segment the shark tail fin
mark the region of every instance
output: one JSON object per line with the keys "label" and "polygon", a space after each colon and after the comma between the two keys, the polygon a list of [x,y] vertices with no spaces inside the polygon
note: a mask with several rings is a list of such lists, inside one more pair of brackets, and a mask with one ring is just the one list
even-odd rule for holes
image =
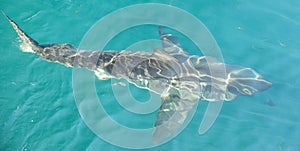
{"label": "shark tail fin", "polygon": [[33,39],[29,36],[23,31],[22,30],[13,20],[2,11],[2,13],[7,19],[17,33],[19,37],[21,40],[21,45],[18,47],[22,50],[21,51],[25,52],[29,52],[34,53],[42,49],[42,48],[38,43],[38,42]]}

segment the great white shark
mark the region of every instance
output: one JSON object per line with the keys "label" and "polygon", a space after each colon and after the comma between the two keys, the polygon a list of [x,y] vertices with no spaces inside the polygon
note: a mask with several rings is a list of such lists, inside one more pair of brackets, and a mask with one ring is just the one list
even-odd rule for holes
{"label": "great white shark", "polygon": [[[94,72],[100,81],[111,78],[122,78],[135,85],[141,88],[147,89],[160,95],[161,97],[161,105],[154,125],[156,129],[153,135],[154,142],[160,141],[177,133],[184,123],[190,111],[195,107],[199,100],[214,101],[222,101],[220,100],[230,101],[241,95],[250,96],[258,92],[268,89],[272,84],[252,69],[236,65],[231,65],[225,64],[210,56],[201,56],[189,55],[181,46],[178,42],[176,37],[171,34],[164,32],[160,26],[159,31],[159,35],[162,42],[163,50],[155,49],[152,53],[144,52],[133,52],[125,50],[93,51],[79,50],[70,44],[40,44],[35,40],[29,36],[11,19],[3,13],[18,35],[21,40],[20,47],[21,51],[35,53],[45,60],[51,62],[56,62],[64,65],[68,67],[79,68],[85,68]],[[222,73],[218,74],[211,74],[211,68],[215,71],[221,71],[224,67],[226,75],[222,77]]]}

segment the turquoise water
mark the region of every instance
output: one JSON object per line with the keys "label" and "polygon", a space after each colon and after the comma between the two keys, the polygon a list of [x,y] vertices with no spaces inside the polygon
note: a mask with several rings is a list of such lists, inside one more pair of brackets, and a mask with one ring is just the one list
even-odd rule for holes
{"label": "turquoise water", "polygon": [[[185,1],[173,0],[172,5],[190,12],[204,23],[214,36],[222,51],[225,62],[253,68],[273,83],[272,88],[252,97],[240,97],[231,102],[225,102],[217,120],[211,129],[204,135],[198,135],[197,130],[208,102],[200,102],[195,116],[192,121],[184,131],[170,142],[149,150],[277,150],[281,151],[300,150],[300,120],[299,85],[300,43],[297,36],[300,35],[299,0],[281,1],[258,0],[250,1]],[[88,128],[81,119],[75,104],[72,87],[72,69],[53,63],[46,62],[33,54],[20,52],[17,46],[17,36],[3,16],[0,19],[0,48],[1,53],[0,76],[0,150],[127,150],[112,145],[100,139],[92,132]],[[0,1],[0,8],[12,18],[30,35],[41,43],[70,43],[78,46],[82,38],[91,26],[102,17],[113,11],[126,6],[144,2],[105,1],[37,1],[27,0],[21,1]],[[109,113],[121,123],[140,128],[151,126],[151,122],[155,120],[155,114],[143,115],[124,114],[122,108],[112,99],[104,104]],[[125,48],[140,39],[157,38],[154,28],[146,27],[142,31],[137,28],[123,33],[118,37],[107,46],[114,49]],[[105,87],[110,81],[96,81],[98,93],[112,98],[110,87]],[[182,46],[192,53],[201,55],[188,40],[182,40]],[[132,88],[139,100],[144,92]],[[158,1],[143,1],[168,4],[169,1]],[[144,32],[147,28],[152,32]],[[127,39],[122,43],[122,37]],[[134,31],[138,31],[133,36]]]}

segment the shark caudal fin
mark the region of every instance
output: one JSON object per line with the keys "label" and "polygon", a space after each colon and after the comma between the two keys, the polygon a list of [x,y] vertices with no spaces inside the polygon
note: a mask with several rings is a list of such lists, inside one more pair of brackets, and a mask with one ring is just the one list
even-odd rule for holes
{"label": "shark caudal fin", "polygon": [[33,39],[20,29],[18,25],[11,19],[2,11],[2,13],[7,19],[17,33],[19,37],[21,40],[21,45],[18,47],[22,50],[21,51],[25,52],[29,52],[34,53],[39,50],[42,49],[40,45],[39,46],[38,42]]}

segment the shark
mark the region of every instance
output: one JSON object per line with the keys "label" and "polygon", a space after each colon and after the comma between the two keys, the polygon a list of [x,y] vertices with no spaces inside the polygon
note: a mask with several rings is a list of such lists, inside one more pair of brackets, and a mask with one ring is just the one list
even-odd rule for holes
{"label": "shark", "polygon": [[[239,96],[250,96],[254,94],[268,89],[272,84],[261,75],[252,69],[236,65],[230,65],[219,61],[215,58],[210,56],[202,56],[190,55],[179,43],[177,37],[169,33],[164,32],[160,25],[158,32],[162,45],[162,50],[158,49],[154,49],[152,53],[143,51],[133,52],[126,50],[80,50],[69,44],[40,44],[24,32],[10,17],[3,13],[22,41],[19,47],[21,51],[26,52],[34,53],[46,61],[59,63],[68,67],[77,68],[85,68],[95,73],[99,80],[104,80],[112,78],[118,79],[122,78],[135,85],[140,88],[146,89],[160,95],[161,103],[154,126],[155,130],[153,134],[153,138],[154,142],[158,142],[177,133],[184,124],[187,117],[200,100],[204,100],[212,102],[219,101],[231,101],[235,99]],[[222,69],[225,69],[225,76],[222,76]],[[213,69],[216,74],[211,74]]]}

